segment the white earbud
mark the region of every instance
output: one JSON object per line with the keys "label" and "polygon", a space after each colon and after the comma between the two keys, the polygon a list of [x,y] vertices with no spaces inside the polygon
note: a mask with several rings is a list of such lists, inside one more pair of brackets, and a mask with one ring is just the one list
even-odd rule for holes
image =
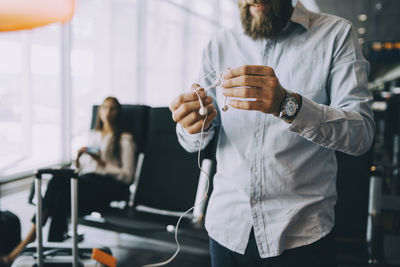
{"label": "white earbud", "polygon": [[203,105],[201,101],[202,100],[199,100],[201,104],[200,103],[201,107],[199,110],[199,114],[202,116],[205,116],[206,115],[208,111],[207,110]]}
{"label": "white earbud", "polygon": [[207,115],[208,111],[207,108],[205,108],[199,93],[198,94],[197,90],[194,90],[197,96],[198,96],[198,100],[200,104],[199,114],[202,116],[203,116]]}
{"label": "white earbud", "polygon": [[[228,111],[228,105],[226,104],[227,100],[227,98],[229,97],[225,96],[224,101],[224,106],[222,107],[222,111],[224,112]],[[221,79],[223,75],[226,71],[230,70],[230,68],[228,68],[222,73],[221,74],[220,79]]]}
{"label": "white earbud", "polygon": [[226,112],[228,109],[228,105],[226,103],[227,99],[226,95],[224,101],[224,106],[222,107],[222,111]]}

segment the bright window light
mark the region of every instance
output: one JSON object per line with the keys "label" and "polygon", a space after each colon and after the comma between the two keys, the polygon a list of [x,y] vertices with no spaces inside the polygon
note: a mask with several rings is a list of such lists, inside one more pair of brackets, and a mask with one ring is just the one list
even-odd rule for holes
{"label": "bright window light", "polygon": [[[76,154],[76,150],[85,143],[90,126],[92,105],[100,103],[107,96],[114,95],[124,104],[144,104],[152,106],[167,106],[177,94],[189,90],[190,84],[196,81],[202,52],[209,39],[220,30],[224,28],[238,28],[240,21],[238,16],[236,0],[81,0],[77,0],[75,15],[70,23],[71,33],[66,39],[61,25],[56,24],[29,31],[0,33],[0,179],[19,172],[57,163],[61,163],[65,151],[71,151],[71,160]],[[62,59],[66,56],[70,62],[71,72],[62,73],[63,68]],[[72,143],[68,145],[62,137],[66,130],[71,135]],[[64,95],[71,95],[71,107],[63,108],[65,102]],[[65,129],[65,120],[71,118],[71,126]],[[64,80],[71,81],[70,87],[61,85]],[[70,49],[62,44],[62,40],[70,44]]]}

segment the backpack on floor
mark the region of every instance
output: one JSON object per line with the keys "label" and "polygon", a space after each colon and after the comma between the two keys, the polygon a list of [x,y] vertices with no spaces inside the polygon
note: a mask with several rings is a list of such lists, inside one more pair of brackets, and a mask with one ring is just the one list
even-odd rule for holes
{"label": "backpack on floor", "polygon": [[21,240],[21,226],[19,218],[14,214],[8,211],[0,211],[0,255],[5,255],[12,251],[12,250]]}

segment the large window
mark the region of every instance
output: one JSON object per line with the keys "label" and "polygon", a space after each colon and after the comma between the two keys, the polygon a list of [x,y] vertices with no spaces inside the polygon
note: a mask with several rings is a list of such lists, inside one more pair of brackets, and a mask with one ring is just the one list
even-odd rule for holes
{"label": "large window", "polygon": [[32,31],[13,33],[4,33],[0,35],[0,161],[0,177],[6,176],[16,172],[30,170],[34,168],[59,162],[61,157],[61,142],[60,127],[61,123],[60,96],[61,89],[60,76],[60,26],[54,25]]}
{"label": "large window", "polygon": [[119,0],[83,0],[77,2],[75,15],[72,21],[71,41],[72,103],[72,158],[77,150],[85,143],[91,117],[91,109],[94,104],[99,104],[108,95],[116,96],[122,103],[137,103],[139,93],[136,84],[138,74],[137,63],[137,47],[139,38],[138,34],[137,1]]}
{"label": "large window", "polygon": [[[75,156],[75,150],[84,144],[90,123],[92,105],[99,104],[107,95],[115,95],[123,103],[165,106],[179,93],[188,89],[191,83],[196,79],[201,57],[201,52],[210,37],[221,29],[237,27],[239,19],[235,0],[77,0],[75,14],[70,24],[71,31],[67,35],[63,34],[63,26],[56,24],[26,32],[0,33],[0,179],[8,175],[37,167],[62,162],[65,151],[71,151],[71,157]],[[63,56],[70,62],[71,71],[65,71]],[[62,81],[70,81],[68,86],[63,85]],[[70,96],[71,102],[66,101],[65,95]],[[63,121],[70,118],[71,124]],[[65,109],[65,103],[70,106]]]}

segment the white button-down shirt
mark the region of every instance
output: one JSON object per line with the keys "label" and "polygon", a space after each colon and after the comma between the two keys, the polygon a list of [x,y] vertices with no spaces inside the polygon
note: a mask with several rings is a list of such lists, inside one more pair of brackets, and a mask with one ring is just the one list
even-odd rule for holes
{"label": "white button-down shirt", "polygon": [[[277,38],[255,42],[242,33],[224,31],[210,41],[203,54],[200,84],[207,87],[216,75],[226,69],[246,65],[265,65],[273,68],[282,86],[286,89],[302,95],[302,106],[295,120],[289,124],[272,115],[254,111],[247,111],[230,108],[226,113],[221,111],[224,101],[221,88],[214,89],[210,93],[219,112],[210,130],[204,133],[205,146],[215,134],[215,127],[220,126],[217,154],[217,171],[214,177],[214,187],[207,210],[206,225],[210,237],[231,250],[243,254],[247,245],[250,232],[253,227],[260,256],[264,258],[280,255],[284,250],[312,243],[329,233],[334,225],[334,207],[337,195],[335,187],[337,166],[334,150],[338,150],[350,154],[357,155],[366,152],[371,145],[374,131],[373,114],[371,108],[372,97],[367,88],[368,62],[363,58],[354,29],[348,21],[334,16],[310,12],[298,1],[289,24]],[[199,134],[190,135],[178,124],[177,131],[180,142],[185,149],[193,152],[199,149]]]}

